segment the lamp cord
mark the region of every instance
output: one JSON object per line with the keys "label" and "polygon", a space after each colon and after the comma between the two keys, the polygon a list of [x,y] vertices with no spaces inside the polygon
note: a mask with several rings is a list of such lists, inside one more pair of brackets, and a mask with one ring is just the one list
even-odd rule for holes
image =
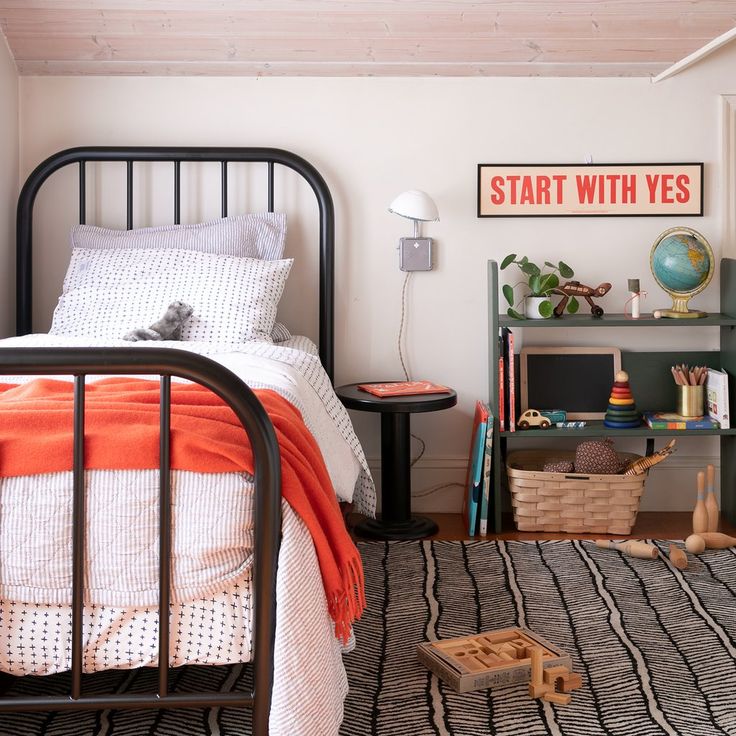
{"label": "lamp cord", "polygon": [[409,280],[413,272],[407,271],[402,288],[401,301],[401,314],[397,345],[400,360],[406,381],[410,380],[408,371],[404,360],[403,351],[403,335],[406,313],[406,293]]}
{"label": "lamp cord", "polygon": [[[404,327],[406,320],[406,295],[409,279],[413,272],[407,271],[403,284],[401,298],[401,313],[400,324],[397,343],[399,356],[404,375],[406,381],[410,380],[403,353],[403,337]],[[426,449],[426,444],[422,438],[412,433],[409,435],[421,444],[421,448],[418,455],[411,461],[410,467],[413,467],[421,458],[424,454]]]}

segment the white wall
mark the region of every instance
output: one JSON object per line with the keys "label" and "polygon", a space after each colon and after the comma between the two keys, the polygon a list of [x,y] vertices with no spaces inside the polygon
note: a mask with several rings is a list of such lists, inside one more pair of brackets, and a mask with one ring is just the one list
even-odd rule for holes
{"label": "white wall", "polygon": [[4,36],[0,31],[0,123],[0,335],[4,336],[12,333],[14,329],[14,300],[15,290],[14,279],[15,207],[18,188],[19,133],[18,124],[18,75]]}
{"label": "white wall", "polygon": [[[436,266],[432,272],[415,274],[410,284],[407,349],[412,375],[456,387],[460,400],[455,410],[414,416],[411,428],[427,442],[427,453],[415,470],[414,491],[421,495],[429,483],[463,480],[474,401],[487,396],[486,309],[486,261],[514,251],[539,260],[565,259],[583,282],[611,281],[614,287],[601,304],[609,311],[622,311],[628,277],[638,277],[649,294],[644,310],[668,304],[649,274],[649,247],[661,231],[678,224],[694,227],[708,238],[717,256],[735,248],[722,241],[720,94],[731,92],[736,49],[724,49],[689,71],[655,86],[645,79],[511,79],[57,78],[21,79],[22,172],[27,173],[39,160],[57,149],[73,145],[134,144],[272,145],[297,151],[320,168],[332,190],[337,210],[337,382],[399,378],[400,368],[396,347],[402,280],[396,248],[398,237],[411,234],[411,223],[386,212],[392,197],[408,188],[423,188],[436,199],[442,220],[423,229],[436,243]],[[705,216],[701,218],[642,218],[476,219],[476,165],[480,162],[584,162],[587,155],[597,162],[705,161]],[[715,442],[681,442],[680,453],[654,474],[642,508],[689,508],[694,476],[704,454],[718,453]],[[717,346],[715,331],[694,328],[658,330],[659,344]],[[352,414],[370,458],[379,456],[378,416]],[[449,488],[418,498],[414,508],[459,508],[460,488]],[[51,295],[39,316],[47,321],[67,255],[54,259],[40,286]],[[651,345],[652,334],[638,330],[595,335],[596,344]],[[707,310],[718,307],[718,277],[696,303]],[[301,328],[299,293],[292,290],[284,313]],[[577,337],[556,334],[551,341],[570,343]],[[621,444],[621,448],[643,451],[643,446]]]}

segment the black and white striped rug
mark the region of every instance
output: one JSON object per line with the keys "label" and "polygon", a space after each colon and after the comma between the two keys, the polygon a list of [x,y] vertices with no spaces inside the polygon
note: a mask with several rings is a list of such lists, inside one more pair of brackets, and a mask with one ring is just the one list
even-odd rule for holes
{"label": "black and white striped rug", "polygon": [[[663,559],[646,561],[625,557],[614,551],[597,549],[592,542],[479,542],[373,543],[361,546],[368,577],[370,607],[361,623],[362,651],[349,657],[351,691],[346,708],[345,736],[381,735],[388,736],[478,736],[482,734],[588,736],[593,734],[710,736],[736,733],[736,555],[733,550],[711,551],[697,559],[690,556],[690,567],[682,573]],[[516,625],[526,626],[568,652],[584,686],[573,693],[571,704],[561,707],[530,699],[524,686],[511,686],[463,694],[455,693],[418,665],[414,651],[417,642],[458,636]]]}
{"label": "black and white striped rug", "polygon": [[[358,649],[346,657],[350,687],[342,736],[532,736],[540,733],[565,736],[673,734],[679,736],[736,735],[736,554],[733,550],[711,551],[690,561],[690,567],[681,573],[664,559],[648,561],[629,558],[586,542],[478,542],[362,542],[369,607],[357,627]],[[416,659],[415,645],[424,640],[458,636],[515,625],[528,627],[568,652],[584,682],[567,707],[529,699],[524,686],[509,686],[459,695],[432,676]],[[0,726],[1,736],[47,734],[81,736],[247,734],[247,718],[239,711],[213,709],[204,711],[87,713],[59,715],[5,715]],[[183,690],[246,688],[247,666],[176,669],[176,687]],[[95,678],[95,689],[146,690],[155,687],[155,671],[103,673]],[[62,678],[41,678],[45,687],[67,687]],[[22,688],[38,688],[31,681]]]}

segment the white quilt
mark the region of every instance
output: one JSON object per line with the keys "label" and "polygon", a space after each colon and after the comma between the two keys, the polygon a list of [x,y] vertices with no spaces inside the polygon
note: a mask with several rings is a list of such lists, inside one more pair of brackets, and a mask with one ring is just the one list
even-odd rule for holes
{"label": "white quilt", "polygon": [[[245,474],[204,474],[180,471],[172,473],[174,538],[171,664],[241,662],[250,660],[250,548],[252,541],[252,478]],[[0,480],[0,669],[16,674],[45,674],[69,669],[71,557],[71,472]],[[85,668],[88,672],[111,667],[130,668],[157,663],[157,471],[117,471],[88,471],[88,564],[85,613]],[[325,600],[311,537],[300,519],[285,505],[279,572],[276,661],[272,723],[273,733],[335,733],[341,720],[346,681]],[[363,454],[346,413],[312,351],[263,343],[224,345],[156,342],[135,344],[144,350],[149,346],[182,348],[208,355],[240,375],[253,388],[274,388],[297,407],[318,442],[339,497],[372,514],[376,498]],[[0,341],[0,347],[111,345],[132,346],[122,341],[96,341],[34,335]]]}

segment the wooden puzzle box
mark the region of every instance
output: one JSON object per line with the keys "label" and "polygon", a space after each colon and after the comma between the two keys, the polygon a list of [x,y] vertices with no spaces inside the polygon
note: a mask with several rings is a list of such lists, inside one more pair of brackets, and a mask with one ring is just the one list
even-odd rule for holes
{"label": "wooden puzzle box", "polygon": [[531,657],[529,648],[537,646],[542,648],[542,668],[565,667],[571,671],[572,665],[569,655],[535,633],[520,627],[503,629],[480,633],[475,635],[422,643],[417,646],[418,658],[426,667],[458,692],[467,692],[497,686],[531,682]]}

